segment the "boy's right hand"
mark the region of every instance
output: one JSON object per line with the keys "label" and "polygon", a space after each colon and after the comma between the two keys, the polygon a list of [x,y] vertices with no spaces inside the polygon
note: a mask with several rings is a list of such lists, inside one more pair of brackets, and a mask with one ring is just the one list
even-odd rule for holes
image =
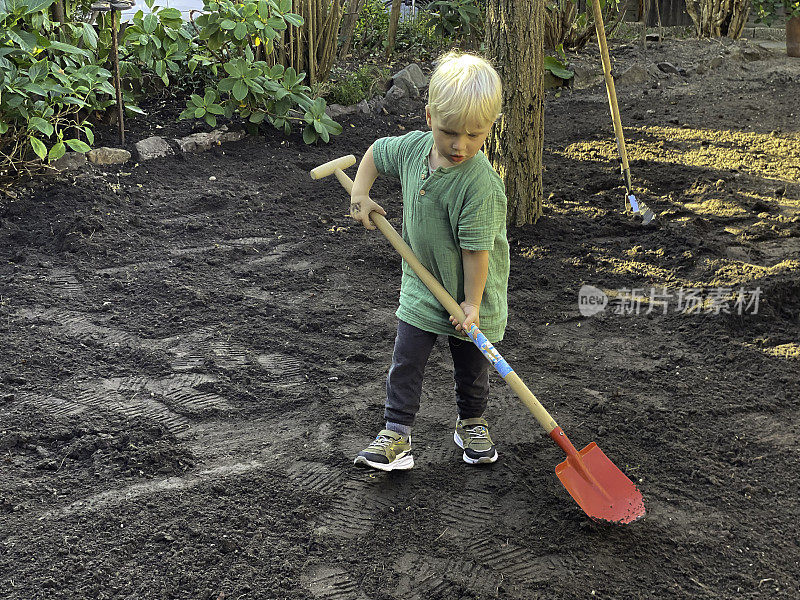
{"label": "boy's right hand", "polygon": [[372,230],[377,229],[369,217],[370,212],[375,211],[384,216],[386,216],[385,210],[371,199],[368,195],[356,195],[351,197],[350,212],[350,216],[363,224],[365,228]]}

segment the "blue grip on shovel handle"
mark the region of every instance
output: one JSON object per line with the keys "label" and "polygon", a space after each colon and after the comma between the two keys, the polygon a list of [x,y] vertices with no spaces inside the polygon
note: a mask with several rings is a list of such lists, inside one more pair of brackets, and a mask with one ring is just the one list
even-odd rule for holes
{"label": "blue grip on shovel handle", "polygon": [[514,372],[510,366],[474,323],[473,323],[467,332],[467,334],[473,342],[497,371],[504,380],[508,374]]}

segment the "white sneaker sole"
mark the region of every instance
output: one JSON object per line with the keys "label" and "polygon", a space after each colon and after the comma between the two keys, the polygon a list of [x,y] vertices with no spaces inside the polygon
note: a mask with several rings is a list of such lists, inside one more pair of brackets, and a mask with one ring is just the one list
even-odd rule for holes
{"label": "white sneaker sole", "polygon": [[407,470],[413,468],[414,464],[413,454],[408,453],[388,464],[382,463],[377,463],[369,460],[365,457],[361,456],[357,456],[354,461],[354,465],[365,465],[382,471]]}
{"label": "white sneaker sole", "polygon": [[[475,459],[469,457],[465,451],[462,455],[462,458],[466,463],[471,464],[484,464],[491,463],[495,462],[498,458],[498,454],[495,448],[495,452],[492,456],[488,456],[482,457]],[[454,433],[454,441],[459,447],[463,449],[464,445],[463,441],[458,434],[456,430]]]}

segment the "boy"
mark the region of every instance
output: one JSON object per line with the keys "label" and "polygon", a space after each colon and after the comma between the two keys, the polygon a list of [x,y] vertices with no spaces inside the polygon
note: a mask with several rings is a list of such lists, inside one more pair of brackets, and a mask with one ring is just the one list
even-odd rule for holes
{"label": "boy", "polygon": [[461,333],[475,323],[492,343],[502,340],[507,320],[507,286],[509,270],[509,248],[506,236],[506,198],[502,181],[480,149],[501,109],[501,83],[498,74],[484,59],[466,54],[449,53],[440,62],[430,80],[426,119],[431,131],[416,131],[400,137],[378,139],[367,151],[358,168],[351,195],[350,215],[369,229],[375,229],[368,215],[373,210],[385,216],[386,212],[369,197],[370,188],[380,173],[401,179],[404,205],[402,235],[418,258],[460,304],[467,318],[462,324],[448,314],[404,260],[403,264],[397,336],[386,386],[385,425],[372,443],[355,458],[355,463],[386,471],[412,468],[411,430],[419,405],[425,365],[438,334],[447,334],[454,365],[455,390],[458,412],[453,440],[463,449],[463,460],[471,465],[497,461],[497,452],[483,415],[489,398],[489,363],[471,341]]}

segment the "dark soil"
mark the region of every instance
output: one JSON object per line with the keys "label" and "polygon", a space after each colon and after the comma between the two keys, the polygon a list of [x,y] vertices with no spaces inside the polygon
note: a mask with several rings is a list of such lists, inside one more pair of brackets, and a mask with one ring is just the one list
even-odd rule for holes
{"label": "dark soil", "polygon": [[[349,117],[332,145],[311,147],[273,131],[200,154],[18,181],[0,201],[0,587],[3,598],[375,598],[797,598],[800,593],[798,426],[800,387],[800,61],[745,44],[686,41],[642,51],[632,45],[614,50],[618,69],[668,60],[688,73],[618,87],[636,191],[659,215],[650,227],[625,214],[605,90],[592,82],[600,65],[592,49],[573,60],[589,71],[580,88],[547,95],[544,215],[537,224],[511,231],[510,328],[498,348],[580,448],[593,440],[642,488],[648,513],[644,520],[620,529],[589,521],[552,473],[563,456],[499,378],[495,378],[488,416],[501,458],[487,469],[469,467],[451,440],[455,409],[447,347],[438,343],[430,363],[414,440],[415,469],[388,475],[355,469],[351,460],[381,426],[384,383],[393,345],[401,262],[381,235],[356,226],[346,215],[347,197],[335,179],[311,181],[308,170],[343,154],[361,155],[375,138],[424,127],[422,102],[413,114]],[[692,290],[707,300],[761,288],[759,310],[677,312],[678,290]],[[578,290],[586,283],[608,292],[613,302],[599,315],[583,317],[578,308]],[[401,208],[397,183],[380,179],[373,192],[399,228]],[[157,132],[152,120],[130,122],[131,143]],[[622,311],[626,288],[644,297],[637,310]],[[665,315],[649,288],[673,293]],[[724,60],[702,75],[691,69],[720,55]],[[165,119],[162,130],[180,130]]]}

